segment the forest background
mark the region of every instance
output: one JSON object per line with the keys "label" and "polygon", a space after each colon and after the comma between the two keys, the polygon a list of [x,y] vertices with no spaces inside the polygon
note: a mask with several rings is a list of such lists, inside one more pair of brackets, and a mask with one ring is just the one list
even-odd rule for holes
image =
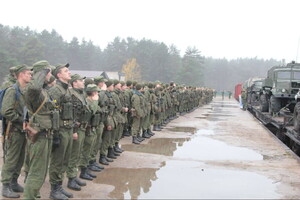
{"label": "forest background", "polygon": [[9,67],[21,64],[26,64],[30,66],[37,61],[42,60],[47,60],[50,64],[55,65],[62,63],[70,63],[70,69],[77,70],[112,71],[116,71],[126,73],[126,78],[134,79],[145,82],[158,80],[165,83],[172,81],[182,84],[200,87],[206,87],[213,88],[219,91],[233,91],[236,84],[243,82],[251,77],[265,77],[268,69],[283,62],[274,59],[246,58],[241,58],[229,60],[225,58],[217,58],[207,57],[201,54],[201,47],[192,46],[185,49],[183,54],[176,46],[176,41],[171,45],[168,46],[163,42],[144,38],[139,40],[130,37],[124,38],[117,37],[104,48],[96,45],[92,41],[80,40],[75,36],[69,43],[59,33],[54,30],[50,32],[46,30],[39,32],[32,30],[28,27],[13,27],[5,26],[0,24],[0,79],[1,84],[8,73]]}

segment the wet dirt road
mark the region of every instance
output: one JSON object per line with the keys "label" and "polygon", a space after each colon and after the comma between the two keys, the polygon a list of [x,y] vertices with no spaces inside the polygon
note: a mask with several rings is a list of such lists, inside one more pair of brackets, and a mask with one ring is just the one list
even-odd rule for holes
{"label": "wet dirt road", "polygon": [[[171,122],[160,132],[156,132],[155,136],[139,145],[131,145],[131,138],[123,138],[120,143],[125,151],[121,156],[97,175],[96,179],[90,182],[78,192],[71,191],[77,199],[83,199],[188,199],[239,199],[243,198],[278,199],[300,199],[300,162],[298,157],[284,145],[247,112],[241,110],[235,100],[222,100],[218,98],[211,103],[202,107]],[[42,198],[48,198],[50,186],[47,179],[42,189]],[[66,189],[67,179],[63,183]]]}

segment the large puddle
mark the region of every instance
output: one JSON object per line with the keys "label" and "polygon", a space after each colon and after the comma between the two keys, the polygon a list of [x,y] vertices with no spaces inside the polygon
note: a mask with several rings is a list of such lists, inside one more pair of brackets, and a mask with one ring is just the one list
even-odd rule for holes
{"label": "large puddle", "polygon": [[[156,172],[157,181],[152,181],[152,186],[149,192],[144,192],[141,188],[139,198],[142,199],[244,199],[242,198],[251,199],[259,198],[262,199],[272,199],[279,198],[279,195],[275,192],[277,184],[273,184],[271,180],[258,174],[252,172],[233,170],[219,169],[207,168],[197,162],[189,161],[177,161],[174,160],[166,162],[166,166]],[[130,198],[132,197],[128,191],[124,198]]]}
{"label": "large puddle", "polygon": [[[247,148],[239,147],[232,146],[220,141],[209,138],[210,137],[201,136],[197,134],[195,137],[185,144],[182,148],[178,148],[176,152],[174,152],[174,157],[179,158],[191,159],[196,160],[263,160],[263,156],[260,154],[252,150]],[[215,134],[211,131],[203,134],[204,135]]]}
{"label": "large puddle", "polygon": [[148,144],[132,145],[121,145],[126,151],[130,151],[169,156],[173,156],[171,160],[165,159],[159,168],[111,168],[105,169],[105,173],[100,173],[95,182],[101,184],[106,184],[114,186],[113,190],[109,195],[110,198],[117,199],[257,199],[271,199],[280,198],[280,195],[275,192],[278,183],[274,183],[271,179],[253,172],[229,169],[206,164],[205,161],[217,160],[226,162],[231,161],[244,161],[263,160],[263,156],[253,150],[241,147],[232,146],[221,141],[210,138],[216,134],[212,128],[204,129],[196,131],[193,127],[171,127],[169,131],[180,132],[195,133],[189,138],[156,138],[149,141]]}
{"label": "large puddle", "polygon": [[105,169],[105,173],[100,173],[95,181],[99,184],[107,184],[115,187],[108,196],[114,199],[246,199],[273,199],[280,198],[280,195],[275,192],[277,184],[272,182],[272,180],[258,174],[251,172],[236,170],[219,169],[208,166],[200,162],[190,161],[169,160],[163,163],[162,168],[140,168],[136,169],[128,168],[113,168]]}

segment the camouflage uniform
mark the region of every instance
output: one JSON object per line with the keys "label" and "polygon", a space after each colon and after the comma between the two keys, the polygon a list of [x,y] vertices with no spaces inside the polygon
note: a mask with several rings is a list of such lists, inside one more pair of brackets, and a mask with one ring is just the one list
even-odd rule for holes
{"label": "camouflage uniform", "polygon": [[[27,178],[25,183],[24,194],[24,199],[36,199],[43,184],[45,180],[47,173],[49,161],[52,145],[52,130],[54,121],[57,121],[52,117],[55,110],[56,106],[49,96],[47,91],[43,88],[45,81],[46,76],[49,71],[44,70],[47,67],[49,67],[49,63],[45,61],[41,61],[34,64],[33,67],[34,74],[33,79],[27,86],[27,90],[25,94],[25,99],[29,114],[29,125],[39,132],[36,135],[35,140],[28,140],[29,162],[29,169]],[[44,104],[38,113],[35,113],[37,109],[41,106],[45,99],[46,100]]]}
{"label": "camouflage uniform", "polygon": [[[10,185],[11,189],[15,192],[23,192],[23,188],[18,185],[17,180],[24,162],[25,154],[26,136],[23,131],[23,107],[25,106],[24,93],[24,88],[20,88],[19,81],[16,84],[17,89],[13,87],[8,88],[5,93],[2,104],[2,108],[1,112],[6,119],[6,124],[11,123],[9,130],[8,135],[2,136],[6,139],[5,146],[6,150],[5,161],[3,165],[1,175],[2,177],[1,182],[5,185]],[[18,101],[16,98],[17,90],[19,90],[18,95]],[[9,197],[9,195],[7,196],[4,190],[3,195]]]}

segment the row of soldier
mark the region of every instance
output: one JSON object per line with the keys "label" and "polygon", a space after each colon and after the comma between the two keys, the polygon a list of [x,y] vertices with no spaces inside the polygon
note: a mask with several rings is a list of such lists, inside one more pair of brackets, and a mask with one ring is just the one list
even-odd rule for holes
{"label": "row of soldier", "polygon": [[[49,168],[49,178],[51,186],[50,199],[65,199],[72,198],[73,194],[65,190],[62,186],[65,173],[68,178],[67,188],[78,191],[87,184],[81,179],[92,180],[97,177],[92,171],[99,172],[105,168],[96,162],[99,154],[99,163],[106,166],[124,151],[120,147],[119,142],[122,137],[132,136],[132,144],[139,144],[145,139],[154,135],[152,131],[159,131],[171,120],[177,118],[177,113],[183,114],[211,101],[214,92],[208,89],[189,87],[178,87],[173,82],[168,85],[164,85],[159,82],[144,84],[140,84],[135,81],[121,82],[117,80],[107,80],[101,76],[92,79],[83,77],[78,74],[71,75],[68,64],[53,67],[46,61],[39,61],[31,67],[23,65],[12,68],[10,75],[2,87],[6,88],[1,110],[4,122],[4,140],[5,160],[2,170],[2,196],[10,198],[20,198],[19,192],[24,192],[24,199],[35,199],[41,196],[39,192],[45,180]],[[23,165],[26,176],[24,189],[17,181]]]}

